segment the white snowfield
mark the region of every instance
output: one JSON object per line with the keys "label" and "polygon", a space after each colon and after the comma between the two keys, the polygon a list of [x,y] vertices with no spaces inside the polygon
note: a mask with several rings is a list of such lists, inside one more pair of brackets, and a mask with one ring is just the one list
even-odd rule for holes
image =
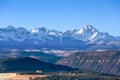
{"label": "white snowfield", "polygon": [[108,34],[109,33],[104,33],[100,32],[92,26],[90,25],[86,25],[86,26],[80,29],[77,29],[67,30],[64,32],[59,31],[55,30],[48,30],[48,29],[43,27],[39,28],[37,28],[30,30],[30,31],[21,27],[17,28],[16,28],[12,26],[8,26],[4,28],[0,28],[0,41],[6,41],[11,40],[19,42],[21,42],[27,39],[34,39],[44,41],[46,41],[46,39],[51,40],[56,39],[54,38],[58,38],[62,41],[63,38],[68,37],[75,40],[81,40],[85,42],[89,41],[89,43],[94,43],[98,42],[102,40],[103,42],[110,41],[116,41],[120,40],[120,38],[118,37],[114,37]]}

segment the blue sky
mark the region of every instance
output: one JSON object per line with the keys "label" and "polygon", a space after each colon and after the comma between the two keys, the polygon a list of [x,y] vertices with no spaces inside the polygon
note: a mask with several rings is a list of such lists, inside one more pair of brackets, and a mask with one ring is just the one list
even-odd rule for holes
{"label": "blue sky", "polygon": [[66,29],[70,29],[74,28],[77,29],[81,28],[86,25],[89,24],[93,25],[94,27],[100,31],[105,32],[107,32],[112,35],[116,36],[120,36],[120,0],[0,0],[0,27],[4,27],[8,25],[12,25],[16,27],[23,27],[27,29],[31,29],[37,27],[46,27],[49,29],[55,29],[61,31],[65,31]]}

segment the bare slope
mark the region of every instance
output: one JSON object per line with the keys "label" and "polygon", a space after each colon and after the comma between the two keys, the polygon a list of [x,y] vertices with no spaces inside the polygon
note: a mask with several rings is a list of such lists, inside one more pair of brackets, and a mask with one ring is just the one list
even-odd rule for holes
{"label": "bare slope", "polygon": [[102,52],[79,52],[66,58],[60,60],[56,63],[59,64],[64,65],[75,68],[82,68],[92,70],[98,72],[111,74],[120,75],[120,51],[106,51]]}

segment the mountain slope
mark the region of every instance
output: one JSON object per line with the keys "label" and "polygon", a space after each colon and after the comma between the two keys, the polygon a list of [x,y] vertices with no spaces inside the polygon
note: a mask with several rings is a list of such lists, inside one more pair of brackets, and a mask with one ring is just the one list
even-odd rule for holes
{"label": "mountain slope", "polygon": [[[100,32],[92,26],[90,25],[88,25],[80,29],[67,30],[64,32],[54,30],[50,30],[43,27],[39,28],[35,28],[35,29],[29,31],[23,28],[16,28],[12,26],[9,26],[5,28],[0,28],[0,49],[39,49],[43,48],[56,49],[72,49],[89,50],[96,50],[101,49],[105,50],[118,49],[120,48],[120,44],[118,44],[120,41],[119,37],[115,37],[110,35],[107,33]],[[99,44],[99,48],[98,46]]]}
{"label": "mountain slope", "polygon": [[48,71],[46,72],[53,71],[66,71],[73,70],[73,69],[68,67],[57,65],[52,64],[40,61],[39,60],[27,57],[23,58],[12,59],[0,60],[0,72],[19,72],[24,71],[22,72],[30,71],[30,72],[34,71],[35,72],[37,70]]}
{"label": "mountain slope", "polygon": [[57,62],[57,64],[59,64],[69,66],[75,68],[82,68],[92,70],[98,72],[110,74],[120,75],[120,51],[104,51],[100,52],[79,52],[75,54],[68,57],[62,59]]}

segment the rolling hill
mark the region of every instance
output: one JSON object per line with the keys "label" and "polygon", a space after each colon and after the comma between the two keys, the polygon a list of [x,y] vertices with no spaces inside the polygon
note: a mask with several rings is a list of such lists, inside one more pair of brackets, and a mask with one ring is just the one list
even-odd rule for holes
{"label": "rolling hill", "polygon": [[56,65],[49,63],[43,62],[33,58],[27,57],[23,57],[25,58],[15,58],[17,59],[13,58],[15,59],[11,58],[11,59],[0,60],[0,72],[35,72],[36,70],[40,70],[46,72],[62,71],[69,71],[74,69],[68,67],[57,65]]}

